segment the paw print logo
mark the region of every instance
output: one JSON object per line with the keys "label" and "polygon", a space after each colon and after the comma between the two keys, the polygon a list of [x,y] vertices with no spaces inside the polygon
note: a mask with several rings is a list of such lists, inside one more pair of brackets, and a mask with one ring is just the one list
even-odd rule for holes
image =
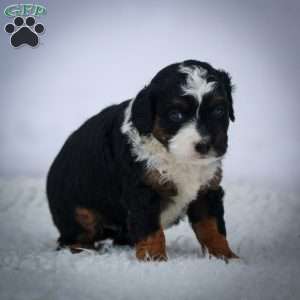
{"label": "paw print logo", "polygon": [[5,31],[10,34],[12,34],[11,39],[11,45],[16,48],[24,44],[26,44],[32,47],[36,47],[39,43],[39,37],[38,35],[43,33],[45,29],[43,25],[43,24],[40,23],[36,24],[35,19],[34,17],[30,16],[26,18],[25,22],[24,23],[24,18],[20,17],[16,17],[14,20],[14,24],[10,23],[5,25]]}

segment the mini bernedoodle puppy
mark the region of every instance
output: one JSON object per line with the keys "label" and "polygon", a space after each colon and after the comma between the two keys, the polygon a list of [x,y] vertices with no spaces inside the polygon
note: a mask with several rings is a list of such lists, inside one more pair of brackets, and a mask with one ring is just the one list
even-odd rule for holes
{"label": "mini bernedoodle puppy", "polygon": [[115,244],[135,246],[136,256],[138,260],[167,260],[164,230],[176,223],[186,214],[203,250],[216,257],[227,259],[237,257],[231,250],[226,239],[223,202],[224,191],[220,185],[222,174],[222,160],[227,149],[227,132],[230,120],[234,121],[231,80],[228,73],[213,68],[210,64],[194,60],[189,60],[167,66],[158,73],[147,86],[140,91],[135,98],[107,108],[88,120],[68,138],[52,165],[47,177],[47,194],[54,223],[58,229],[60,234],[58,241],[60,247],[68,247],[74,252],[82,248],[94,248],[95,242],[110,238]]}

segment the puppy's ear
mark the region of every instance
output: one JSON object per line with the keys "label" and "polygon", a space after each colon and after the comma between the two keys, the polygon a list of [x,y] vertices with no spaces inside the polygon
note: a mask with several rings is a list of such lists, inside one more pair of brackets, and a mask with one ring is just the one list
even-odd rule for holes
{"label": "puppy's ear", "polygon": [[154,125],[154,113],[155,115],[154,108],[154,102],[151,96],[150,90],[150,86],[146,86],[139,92],[134,101],[132,109],[132,121],[134,126],[136,127],[140,134],[145,135],[147,135],[151,133]]}
{"label": "puppy's ear", "polygon": [[231,76],[226,72],[222,70],[220,70],[222,79],[227,95],[229,103],[229,117],[232,122],[234,122],[235,118],[235,116],[233,106],[233,102],[232,93],[234,88],[231,82]]}

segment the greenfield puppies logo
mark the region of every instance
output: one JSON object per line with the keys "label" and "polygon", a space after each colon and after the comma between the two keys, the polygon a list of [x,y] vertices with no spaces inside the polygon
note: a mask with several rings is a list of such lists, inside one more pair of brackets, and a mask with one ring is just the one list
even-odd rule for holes
{"label": "greenfield puppies logo", "polygon": [[42,16],[46,14],[46,9],[44,6],[36,4],[14,4],[16,5],[11,5],[5,8],[4,12],[5,16],[9,17],[14,18],[13,23],[6,24],[4,29],[7,33],[11,35],[10,41],[12,46],[16,48],[22,45],[27,45],[32,47],[36,47],[39,43],[39,38],[40,34],[44,33],[45,29],[44,25],[36,22],[36,17]]}

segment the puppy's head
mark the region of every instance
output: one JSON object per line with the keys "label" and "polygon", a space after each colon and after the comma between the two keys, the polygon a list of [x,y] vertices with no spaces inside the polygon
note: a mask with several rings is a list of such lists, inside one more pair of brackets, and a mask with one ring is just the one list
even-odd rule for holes
{"label": "puppy's head", "polygon": [[234,121],[234,116],[232,96],[232,87],[229,75],[223,71],[214,69],[209,64],[193,60],[189,60],[181,63],[174,64],[162,69],[144,89],[138,94],[133,103],[131,115],[132,123],[138,131],[140,135],[145,136],[151,135],[157,139],[165,148],[177,158],[181,160],[197,161],[214,159],[223,156],[227,149],[227,132],[229,124],[229,120]]}

